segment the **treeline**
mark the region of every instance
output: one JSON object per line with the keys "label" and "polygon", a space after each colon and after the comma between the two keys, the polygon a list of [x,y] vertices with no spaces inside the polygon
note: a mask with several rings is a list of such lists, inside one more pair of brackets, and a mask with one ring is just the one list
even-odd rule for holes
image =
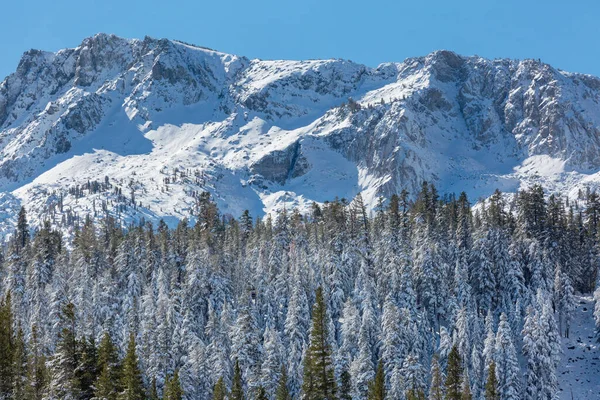
{"label": "treeline", "polygon": [[465,194],[439,196],[434,186],[425,183],[412,202],[407,192],[393,196],[369,214],[360,196],[313,206],[305,216],[296,210],[283,210],[273,218],[253,219],[247,211],[238,220],[222,215],[206,193],[199,197],[194,226],[184,219],[172,230],[163,223],[121,227],[109,216],[96,225],[90,217],[77,229],[70,244],[49,223],[32,233],[23,208],[15,231],[2,251],[0,274],[3,299],[0,329],[0,398],[29,399],[356,399],[548,399],[558,392],[557,368],[561,358],[560,335],[568,336],[577,292],[590,293],[597,286],[599,198],[594,192],[582,193],[577,202],[546,195],[539,185],[509,197],[498,192],[473,208]]}

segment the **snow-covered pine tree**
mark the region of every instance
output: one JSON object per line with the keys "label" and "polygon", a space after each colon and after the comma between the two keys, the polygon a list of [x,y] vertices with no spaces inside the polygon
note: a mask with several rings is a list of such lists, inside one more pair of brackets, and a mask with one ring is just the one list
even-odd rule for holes
{"label": "snow-covered pine tree", "polygon": [[558,314],[558,327],[559,331],[564,337],[568,338],[570,329],[572,314],[575,308],[574,290],[570,279],[564,271],[558,266],[555,273],[554,288],[554,302],[556,310]]}
{"label": "snow-covered pine tree", "polygon": [[267,393],[275,393],[279,384],[281,368],[285,364],[283,363],[284,349],[279,334],[275,328],[267,327],[263,335],[263,353],[260,377],[260,384]]}
{"label": "snow-covered pine tree", "polygon": [[502,313],[500,319],[498,330],[495,340],[495,352],[494,356],[496,373],[497,377],[498,393],[502,399],[513,400],[518,400],[521,395],[521,387],[520,380],[521,372],[516,351],[512,341],[512,335],[506,314]]}

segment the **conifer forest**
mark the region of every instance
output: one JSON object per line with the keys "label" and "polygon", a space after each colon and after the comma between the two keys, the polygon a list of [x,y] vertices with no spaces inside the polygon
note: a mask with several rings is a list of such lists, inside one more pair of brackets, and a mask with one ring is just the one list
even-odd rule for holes
{"label": "conifer forest", "polygon": [[201,195],[194,222],[183,220],[171,229],[166,223],[123,226],[112,216],[81,219],[71,235],[64,235],[47,223],[39,229],[30,229],[26,206],[21,209],[15,231],[3,245],[0,263],[0,399],[29,400],[184,400],[294,400],[420,400],[552,400],[558,397],[562,338],[569,336],[578,295],[594,295],[596,326],[600,333],[600,284],[596,290],[599,261],[600,198],[594,191],[582,192],[575,201],[548,194],[538,185],[509,196],[496,191],[489,199],[476,202],[464,195],[440,195],[434,186],[424,182],[420,193],[398,193],[369,212],[360,195],[351,200],[338,199],[313,207],[307,215],[290,209],[259,219],[246,212],[238,219],[221,213],[208,194]]}

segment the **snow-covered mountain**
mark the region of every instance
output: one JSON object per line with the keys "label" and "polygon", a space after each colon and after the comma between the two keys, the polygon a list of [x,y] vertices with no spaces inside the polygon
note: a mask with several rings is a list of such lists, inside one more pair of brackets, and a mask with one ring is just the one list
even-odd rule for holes
{"label": "snow-covered mountain", "polygon": [[0,225],[4,233],[11,230],[18,207],[26,205],[33,225],[45,218],[66,226],[77,216],[113,214],[126,221],[142,218],[172,222],[194,214],[199,192],[210,191],[223,212],[238,216],[246,208],[255,216],[286,206],[306,207],[313,201],[321,202],[338,197],[351,198],[360,192],[372,208],[380,197],[405,189],[414,193],[424,179],[434,182],[442,191],[465,191],[473,198],[490,195],[496,187],[509,193],[536,181],[551,190],[575,196],[579,188],[600,183],[600,78],[560,71],[538,61],[489,60],[442,51],[373,68],[343,60],[275,61],[253,60],[167,39],[130,40],[100,33],[83,41],[79,47],[51,53],[36,50],[26,51],[15,72],[0,83]]}

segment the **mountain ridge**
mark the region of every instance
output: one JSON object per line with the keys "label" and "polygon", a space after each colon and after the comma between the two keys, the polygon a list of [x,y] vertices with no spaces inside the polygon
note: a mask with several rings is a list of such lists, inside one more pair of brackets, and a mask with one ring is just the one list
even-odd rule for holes
{"label": "mountain ridge", "polygon": [[466,191],[472,198],[487,197],[497,188],[510,193],[533,183],[541,183],[551,191],[575,197],[581,188],[596,187],[600,177],[600,79],[589,75],[564,72],[536,60],[492,60],[440,50],[426,56],[410,58],[401,63],[384,63],[374,68],[340,59],[295,61],[249,59],[169,39],[124,39],[113,35],[99,34],[83,40],[81,46],[52,53],[32,49],[24,54],[15,72],[0,83],[0,206],[6,211],[0,215],[0,232],[9,233],[20,204],[33,208],[32,223],[39,226],[46,219],[68,230],[77,219],[90,215],[99,218],[111,213],[125,224],[143,218],[151,221],[193,218],[199,192],[209,191],[225,212],[238,217],[245,208],[258,216],[282,207],[308,209],[312,201],[322,202],[337,197],[350,198],[361,192],[368,206],[374,208],[379,198],[406,189],[415,194],[422,180],[432,181],[444,191]]}

